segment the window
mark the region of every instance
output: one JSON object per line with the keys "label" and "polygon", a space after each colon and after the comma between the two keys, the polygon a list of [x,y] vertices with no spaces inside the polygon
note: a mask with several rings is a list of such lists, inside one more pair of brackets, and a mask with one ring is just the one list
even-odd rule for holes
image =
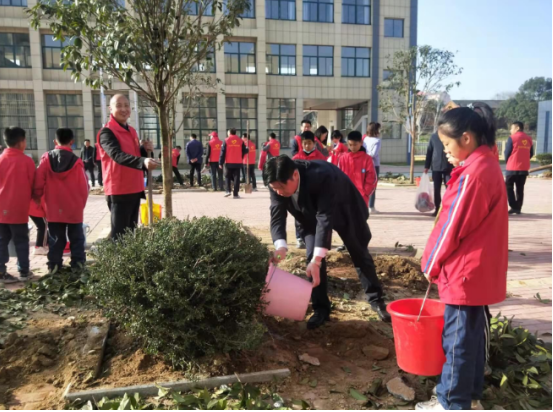
{"label": "window", "polygon": [[342,77],[369,77],[370,69],[369,71],[370,63],[370,48],[354,47],[342,47]]}
{"label": "window", "polygon": [[333,46],[313,46],[303,45],[303,76],[333,76]]}
{"label": "window", "polygon": [[[194,99],[190,102],[188,98],[184,95],[184,107],[185,115],[183,121],[183,129],[186,142],[191,133],[197,134],[199,141],[205,144],[209,141],[209,133],[217,130],[217,96],[211,96],[213,97],[202,96]],[[188,113],[185,112],[188,108]]]}
{"label": "window", "polygon": [[0,0],[0,5],[3,6],[10,6],[23,7],[27,7],[27,0]]}
{"label": "window", "polygon": [[349,24],[353,24],[370,25],[370,0],[343,0],[342,23]]}
{"label": "window", "polygon": [[[206,55],[204,59],[201,59],[197,62],[193,66],[192,70],[198,72],[203,72],[216,73],[216,65],[214,47],[209,47]],[[197,45],[195,49],[196,53],[198,50]]]}
{"label": "window", "polygon": [[48,135],[48,141],[50,150],[54,149],[55,144],[54,141],[56,136],[55,133],[58,128],[71,128],[74,134],[74,140],[73,149],[80,149],[84,141],[84,129],[83,108],[82,95],[78,94],[46,94],[46,100]]}
{"label": "window", "polygon": [[296,76],[296,45],[272,44],[268,44],[267,55],[267,62],[266,73],[271,75]]}
{"label": "window", "polygon": [[66,38],[64,42],[60,40],[54,40],[54,35],[43,35],[42,38],[43,67],[46,69],[63,69],[60,65],[61,59],[61,49],[66,46],[71,44],[70,38]]}
{"label": "window", "polygon": [[273,99],[267,98],[267,119],[268,127],[267,134],[272,132],[276,134],[277,138],[280,142],[282,147],[289,147],[292,140],[296,134],[296,99]]}
{"label": "window", "polygon": [[[248,0],[249,8],[248,10],[244,10],[243,13],[237,17],[251,19],[255,19],[255,0]],[[223,7],[224,7],[223,11],[224,13],[228,13],[227,4],[227,0],[223,0]]]}
{"label": "window", "polygon": [[310,22],[322,22],[333,23],[333,19],[334,7],[333,0],[304,0],[303,5],[303,20]]}
{"label": "window", "polygon": [[9,68],[26,67],[31,68],[31,63],[29,34],[25,33],[0,33],[0,67]]}
{"label": "window", "polygon": [[394,73],[390,70],[383,70],[383,80],[391,80],[392,77]]}
{"label": "window", "polygon": [[266,19],[287,20],[296,20],[296,5],[295,0],[266,0]]}
{"label": "window", "polygon": [[404,20],[402,19],[394,19],[384,18],[384,37],[390,37],[403,38],[404,36],[403,32]]}
{"label": "window", "polygon": [[226,111],[227,129],[235,128],[240,136],[244,133],[246,133],[247,127],[247,121],[249,121],[249,131],[251,140],[255,142],[257,148],[257,98],[251,98],[226,97]]}
{"label": "window", "polygon": [[156,109],[147,99],[142,96],[138,95],[139,127],[139,136],[141,140],[144,139],[148,140],[154,143],[157,149],[161,147],[161,135],[159,121]]}
{"label": "window", "polygon": [[190,15],[199,15],[201,11],[202,16],[213,16],[214,12],[213,1],[211,0],[203,0],[195,2],[189,2],[185,7],[185,11]]}
{"label": "window", "polygon": [[[9,126],[17,126],[22,128],[26,131],[27,149],[32,150],[37,150],[37,141],[35,115],[34,93],[0,93],[0,128],[2,131]],[[0,135],[0,142],[4,141]],[[6,147],[5,143],[1,144]]]}
{"label": "window", "polygon": [[255,43],[232,42],[232,43],[224,43],[225,65],[225,73],[232,73],[255,74],[256,72]]}

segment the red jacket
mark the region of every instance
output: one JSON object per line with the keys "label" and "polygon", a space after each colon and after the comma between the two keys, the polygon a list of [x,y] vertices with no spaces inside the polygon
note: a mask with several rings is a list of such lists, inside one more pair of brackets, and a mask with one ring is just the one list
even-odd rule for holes
{"label": "red jacket", "polygon": [[46,217],[45,206],[45,201],[43,196],[41,199],[40,205],[37,205],[37,204],[34,200],[30,202],[29,212],[29,216],[38,217],[42,218]]}
{"label": "red jacket", "polygon": [[97,143],[95,143],[95,160],[96,162],[101,161],[99,148],[100,146],[98,142],[99,142],[100,136],[100,131],[97,135],[96,140]]}
{"label": "red jacket", "polygon": [[226,146],[225,159],[225,163],[230,164],[242,164],[242,148],[243,142],[241,138],[235,135],[231,135],[225,140]]}
{"label": "red jacket", "polygon": [[211,139],[208,143],[210,147],[209,159],[206,161],[211,162],[219,162],[220,154],[222,146],[222,142],[218,137],[217,133],[213,133]]}
{"label": "red jacket", "polygon": [[[144,176],[143,171],[120,165],[113,161],[99,144],[100,148],[105,195],[118,195],[140,193],[144,191]],[[140,157],[140,149],[138,137],[135,129],[130,126],[128,131],[124,128],[110,114],[110,119],[105,127],[109,128],[114,134],[119,142],[122,151],[136,157]]]}
{"label": "red jacket", "polygon": [[320,151],[316,150],[316,149],[312,152],[308,154],[302,149],[293,157],[293,160],[321,160],[326,161],[327,159]]}
{"label": "red jacket", "polygon": [[[298,145],[298,152],[301,152],[302,150],[301,137],[300,135],[296,135],[294,138],[296,141]],[[315,142],[317,146],[317,149],[322,150],[324,147],[320,140],[315,135]]]}
{"label": "red jacket", "polygon": [[277,157],[280,153],[280,148],[281,146],[277,139],[270,139],[269,141],[264,143],[262,151],[260,155],[258,166],[259,170],[263,170],[264,165],[266,162],[267,158]]}
{"label": "red jacket", "polygon": [[38,168],[34,186],[33,198],[44,198],[46,209],[46,218],[48,222],[54,222],[75,224],[83,222],[83,214],[88,196],[88,180],[85,174],[83,162],[72,152],[71,148],[64,146],[56,146],[54,150],[45,153],[42,157]]}
{"label": "red jacket", "polygon": [[340,157],[338,163],[338,167],[349,177],[359,191],[368,206],[369,202],[369,198],[376,188],[377,182],[377,177],[371,156],[367,155],[366,151],[363,148],[354,154],[353,152],[343,153]]}
{"label": "red jacket", "polygon": [[477,306],[499,303],[505,299],[508,261],[508,227],[507,198],[503,176],[498,161],[488,146],[481,146],[468,157],[463,164],[453,169],[442,203],[442,210],[425,248],[421,264],[423,272],[429,275],[438,286],[441,300],[447,304]]}
{"label": "red jacket", "polygon": [[344,143],[340,142],[331,150],[331,154],[329,160],[332,164],[337,165],[338,165],[339,158],[345,153],[348,153],[348,149],[346,145]]}
{"label": "red jacket", "polygon": [[243,164],[255,165],[256,159],[256,148],[255,143],[248,139],[248,141],[246,145],[249,150],[248,154],[244,155],[243,158]]}
{"label": "red jacket", "polygon": [[0,157],[0,224],[27,224],[29,220],[28,213],[31,201],[33,184],[35,177],[35,165],[33,160],[22,151],[14,148],[6,148]]}
{"label": "red jacket", "polygon": [[511,171],[528,171],[530,168],[531,151],[533,146],[532,138],[520,130],[511,136],[512,144],[512,151],[507,161],[506,170]]}
{"label": "red jacket", "polygon": [[175,148],[173,149],[172,150],[172,167],[177,167],[178,165],[178,158],[180,154],[179,150]]}

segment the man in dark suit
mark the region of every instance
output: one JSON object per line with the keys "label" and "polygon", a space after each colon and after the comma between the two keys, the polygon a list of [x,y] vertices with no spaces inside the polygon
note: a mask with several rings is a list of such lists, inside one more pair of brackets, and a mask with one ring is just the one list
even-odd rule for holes
{"label": "man in dark suit", "polygon": [[288,211],[295,218],[300,232],[306,243],[308,264],[306,272],[313,282],[312,303],[314,314],[308,321],[307,328],[312,329],[319,327],[329,319],[330,303],[327,292],[327,277],[325,257],[331,246],[331,240],[333,229],[338,233],[351,256],[369,303],[382,320],[389,322],[390,318],[382,297],[382,288],[376,274],[375,265],[368,249],[371,233],[367,223],[368,211],[365,201],[349,178],[337,167],[325,161],[313,161],[293,160],[284,155],[268,160],[263,169],[264,183],[269,186],[271,202],[271,234],[276,250],[273,256],[273,263],[277,263],[285,257],[287,249],[286,220]]}
{"label": "man in dark suit", "polygon": [[89,138],[84,140],[85,147],[81,149],[80,157],[83,162],[85,171],[89,171],[90,177],[92,183],[92,187],[95,187],[95,176],[94,172],[95,160],[95,149],[91,146]]}

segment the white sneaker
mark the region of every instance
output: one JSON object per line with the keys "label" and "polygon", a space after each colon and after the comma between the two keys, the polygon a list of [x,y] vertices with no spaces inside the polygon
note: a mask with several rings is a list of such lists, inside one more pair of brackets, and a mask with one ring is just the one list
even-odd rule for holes
{"label": "white sneaker", "polygon": [[374,208],[369,208],[369,213],[372,214],[378,213],[378,211]]}
{"label": "white sneaker", "polygon": [[425,402],[420,402],[416,404],[415,409],[416,410],[445,410],[445,409],[438,400],[437,397],[433,396],[429,401]]}
{"label": "white sneaker", "polygon": [[[485,410],[485,409],[481,403],[480,400],[472,400],[471,403],[471,410]],[[432,390],[432,398],[435,398],[437,395],[437,386],[435,386]]]}
{"label": "white sneaker", "polygon": [[33,251],[33,255],[38,256],[43,256],[47,255],[48,251],[48,249],[44,247],[35,247]]}

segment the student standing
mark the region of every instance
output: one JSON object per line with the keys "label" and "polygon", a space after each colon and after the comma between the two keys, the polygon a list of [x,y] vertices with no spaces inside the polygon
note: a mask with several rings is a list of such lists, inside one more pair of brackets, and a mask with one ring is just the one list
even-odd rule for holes
{"label": "student standing", "polygon": [[321,153],[316,147],[315,136],[312,132],[308,131],[304,131],[301,136],[301,150],[293,156],[292,160],[327,160],[326,156]]}
{"label": "student standing", "polygon": [[[380,169],[380,156],[381,146],[380,131],[381,125],[377,122],[370,122],[367,128],[367,135],[364,137],[363,144],[367,154],[372,157],[372,160],[375,168],[377,179],[378,181]],[[375,207],[375,199],[376,187],[370,198],[369,203],[369,213],[378,213]]]}
{"label": "student standing", "polygon": [[[341,132],[336,129],[332,134],[332,139],[333,147],[331,151],[330,162],[335,165],[338,165],[339,158],[344,154],[348,152],[348,148],[343,140],[343,136]],[[365,153],[366,155],[366,150]]]}
{"label": "student standing", "polygon": [[262,152],[260,156],[258,168],[262,170],[264,165],[266,161],[272,159],[270,158],[276,157],[280,155],[280,147],[281,147],[280,143],[277,139],[275,133],[269,133],[269,140],[263,144]]}
{"label": "student standing", "polygon": [[29,217],[33,222],[36,228],[36,235],[35,246],[33,251],[33,255],[38,256],[42,255],[46,255],[48,250],[48,238],[46,222],[46,217],[44,197],[43,199],[42,197],[40,203],[36,203],[35,201],[30,201],[29,213]]}
{"label": "student standing", "polygon": [[[301,131],[300,135],[296,135],[291,142],[291,153],[292,157],[296,155],[301,149],[302,144],[301,138],[301,134],[307,131],[311,131],[312,126],[311,121],[307,119],[303,119],[301,123],[300,131]],[[328,157],[328,151],[322,144],[318,138],[315,138],[315,141],[317,144],[316,148],[326,157]]]}
{"label": "student standing", "polygon": [[41,159],[36,176],[33,193],[33,197],[38,201],[44,196],[49,233],[48,270],[53,271],[62,267],[64,249],[69,238],[71,254],[71,267],[77,269],[83,266],[86,260],[85,247],[85,237],[83,227],[83,216],[88,196],[88,184],[83,163],[71,150],[74,138],[72,130],[67,128],[61,128],[56,131],[56,148],[44,154]]}
{"label": "student standing", "polygon": [[437,133],[433,133],[430,138],[427,149],[424,173],[427,174],[430,168],[432,171],[432,175],[434,190],[434,198],[435,210],[432,216],[437,216],[438,213],[441,206],[441,194],[442,182],[446,187],[450,178],[453,167],[449,162],[444,151],[444,147]]}
{"label": "student standing", "polygon": [[95,177],[94,173],[95,163],[94,159],[95,157],[94,148],[91,146],[89,138],[84,140],[85,147],[81,150],[80,157],[84,164],[85,172],[89,172],[91,183],[92,181],[92,187],[95,187]]}
{"label": "student standing", "polygon": [[[524,132],[524,123],[517,121],[511,125],[511,135],[507,140],[505,152],[506,170],[506,186],[509,206],[510,206],[509,214],[521,214],[524,197],[524,188],[530,168],[530,161],[534,154],[532,138]],[[516,196],[515,193],[515,185],[516,187]]]}
{"label": "student standing", "polygon": [[236,134],[237,130],[233,128],[228,131],[228,136],[222,146],[219,162],[219,168],[222,169],[224,165],[226,168],[226,192],[225,197],[231,196],[231,184],[234,184],[233,191],[233,199],[239,199],[240,179],[240,171],[242,167],[242,160],[244,155],[248,153],[248,148],[240,138]]}
{"label": "student standing", "polygon": [[103,187],[103,183],[102,168],[100,155],[99,148],[99,137],[100,133],[99,132],[96,138],[96,141],[94,149],[94,162],[98,169],[98,183],[100,187]]}
{"label": "student standing", "polygon": [[[7,146],[0,157],[0,284],[14,283],[20,280],[25,281],[31,278],[29,258],[29,252],[28,213],[30,205],[35,174],[35,165],[32,159],[25,155],[26,141],[25,131],[18,127],[9,127],[4,130],[4,140]],[[19,279],[7,273],[7,264],[9,260],[8,243],[13,240],[18,260]]]}
{"label": "student standing", "polygon": [[502,302],[506,296],[508,253],[508,221],[506,192],[503,187],[503,176],[499,165],[491,149],[495,143],[495,123],[492,110],[481,102],[477,111],[467,107],[453,109],[441,115],[438,125],[438,134],[448,157],[459,161],[459,165],[453,169],[443,200],[441,213],[424,250],[421,266],[428,280],[438,285],[440,300],[445,303],[444,324],[442,343],[446,359],[437,387],[437,398],[417,404],[416,409],[456,410],[470,410],[472,401],[479,401],[482,396],[487,346],[488,328],[486,306]]}
{"label": "student standing", "polygon": [[[176,146],[176,147],[172,149],[171,157],[172,163],[172,170],[177,181],[182,187],[184,184],[178,168],[178,164],[180,159],[181,148],[180,146]],[[193,184],[190,185],[193,186]]]}
{"label": "student standing", "polygon": [[219,167],[219,160],[222,146],[222,142],[219,138],[217,132],[213,131],[210,135],[210,139],[207,146],[206,158],[206,162],[210,167],[210,171],[212,187],[214,191],[223,190],[223,175],[222,171]]}
{"label": "student standing", "polygon": [[323,148],[328,151],[328,139],[329,133],[328,129],[324,126],[319,126],[316,130],[314,134],[315,136],[321,144],[322,148]]}
{"label": "student standing", "polygon": [[198,186],[202,187],[201,180],[201,171],[203,152],[203,147],[201,143],[197,139],[196,134],[191,134],[190,139],[186,146],[186,152],[188,160],[190,167],[190,182],[191,188],[194,184],[194,172],[198,173],[197,174],[198,180]]}
{"label": "student standing", "polygon": [[245,183],[251,183],[253,190],[257,192],[257,185],[255,173],[256,152],[256,148],[255,143],[250,140],[248,135],[245,132],[242,139],[244,143],[248,148],[248,152],[243,158],[243,165],[246,169],[246,175],[249,175],[249,180]]}

